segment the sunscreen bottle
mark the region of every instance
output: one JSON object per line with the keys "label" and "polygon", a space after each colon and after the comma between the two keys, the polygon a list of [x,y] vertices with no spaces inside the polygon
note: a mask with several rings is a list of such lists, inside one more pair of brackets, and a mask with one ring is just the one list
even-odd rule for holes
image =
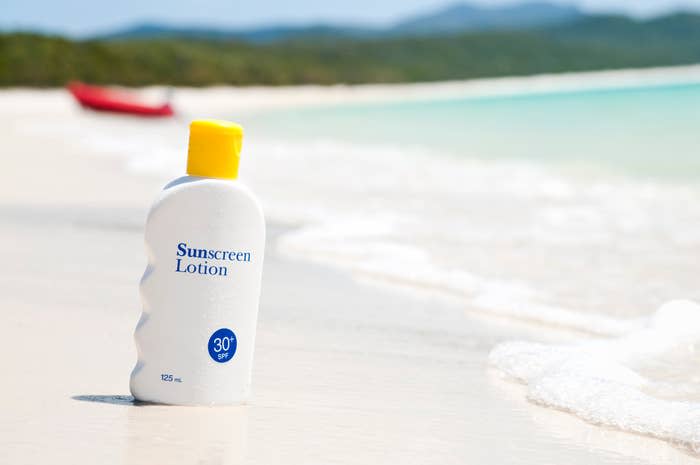
{"label": "sunscreen bottle", "polygon": [[265,240],[265,225],[262,209],[252,192],[237,180],[239,157],[243,135],[241,127],[229,122],[214,120],[199,120],[191,122],[186,175],[167,184],[150,210],[145,228],[145,240],[148,264],[140,283],[143,312],[135,330],[138,360],[131,374],[130,391],[138,401],[184,405],[211,405],[244,403],[249,395]]}

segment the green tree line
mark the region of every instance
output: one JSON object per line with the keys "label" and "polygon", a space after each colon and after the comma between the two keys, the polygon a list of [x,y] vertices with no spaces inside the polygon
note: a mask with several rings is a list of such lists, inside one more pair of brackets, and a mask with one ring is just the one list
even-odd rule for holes
{"label": "green tree line", "polygon": [[700,15],[677,15],[650,22],[641,23],[617,17],[598,17],[570,25],[537,30],[462,34],[438,37],[351,39],[321,37],[262,44],[220,40],[199,40],[179,38],[77,41],[61,37],[26,33],[0,33],[0,86],[61,86],[74,79],[94,83],[136,86],[156,84],[199,86],[221,84],[244,85],[271,85],[398,82],[428,81],[571,71],[686,64],[700,62]]}

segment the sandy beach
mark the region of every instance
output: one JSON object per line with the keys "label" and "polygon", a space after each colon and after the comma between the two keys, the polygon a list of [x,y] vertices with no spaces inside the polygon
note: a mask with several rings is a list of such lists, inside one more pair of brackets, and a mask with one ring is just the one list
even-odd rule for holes
{"label": "sandy beach", "polygon": [[[0,462],[10,464],[156,464],[400,464],[691,464],[698,460],[684,451],[657,439],[595,426],[567,413],[534,405],[524,398],[525,387],[488,368],[488,355],[498,343],[515,339],[560,344],[574,338],[568,330],[542,332],[536,324],[483,315],[460,302],[426,294],[417,295],[359,282],[349,273],[310,262],[298,261],[278,252],[277,239],[299,225],[277,221],[269,224],[251,403],[240,407],[211,408],[135,405],[129,395],[128,379],[136,357],[132,335],[141,310],[137,284],[146,263],[143,248],[143,223],[152,199],[168,180],[164,174],[135,175],[118,156],[92,154],[89,143],[75,136],[83,122],[95,118],[101,126],[130,127],[141,123],[121,117],[89,114],[78,108],[62,90],[12,90],[0,92],[0,127],[4,180],[0,188],[0,236],[2,240],[0,347],[5,355],[0,424]],[[363,90],[344,88],[323,91],[183,89],[176,98],[183,115],[197,115],[211,106],[214,117],[233,101],[248,109],[276,105],[314,104],[354,99],[359,92],[368,99],[383,90],[369,87]],[[77,127],[66,137],[65,126]],[[699,74],[698,67],[683,72]]]}

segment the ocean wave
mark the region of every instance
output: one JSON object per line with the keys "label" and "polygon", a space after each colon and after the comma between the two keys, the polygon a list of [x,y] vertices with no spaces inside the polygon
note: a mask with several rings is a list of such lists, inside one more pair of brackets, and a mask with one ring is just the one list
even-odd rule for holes
{"label": "ocean wave", "polygon": [[616,338],[561,345],[552,345],[527,342],[506,342],[494,348],[489,356],[490,364],[501,372],[526,384],[528,398],[535,403],[568,411],[592,423],[616,428],[626,431],[655,437],[683,447],[696,454],[700,454],[700,403],[668,399],[654,394],[661,392],[667,397],[680,390],[683,396],[700,392],[700,383],[668,383],[663,378],[658,380],[641,375],[637,366],[648,364],[679,348],[685,349],[688,357],[697,357],[696,348],[700,342],[700,305],[689,301],[672,301],[659,308],[648,320],[644,326]]}
{"label": "ocean wave", "polygon": [[[643,325],[651,304],[680,295],[694,296],[691,275],[675,271],[673,281],[656,272],[670,266],[679,271],[696,269],[690,251],[700,244],[700,209],[693,208],[697,194],[692,188],[613,178],[606,180],[569,177],[545,166],[514,161],[486,162],[418,148],[393,145],[359,145],[326,140],[294,142],[279,140],[257,141],[248,147],[252,156],[242,175],[262,197],[268,218],[298,225],[278,241],[282,253],[347,269],[360,278],[461,298],[467,307],[475,311],[603,335],[620,335]],[[680,204],[686,208],[685,215],[677,215]],[[639,278],[647,280],[644,288],[638,285]]]}

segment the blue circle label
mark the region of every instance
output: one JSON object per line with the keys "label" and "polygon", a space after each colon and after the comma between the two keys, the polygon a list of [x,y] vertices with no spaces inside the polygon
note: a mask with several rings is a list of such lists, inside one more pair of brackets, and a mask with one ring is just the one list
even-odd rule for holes
{"label": "blue circle label", "polygon": [[232,359],[236,351],[237,345],[237,340],[233,331],[227,328],[221,328],[214,332],[211,336],[208,343],[208,351],[211,358],[218,363],[224,363]]}

